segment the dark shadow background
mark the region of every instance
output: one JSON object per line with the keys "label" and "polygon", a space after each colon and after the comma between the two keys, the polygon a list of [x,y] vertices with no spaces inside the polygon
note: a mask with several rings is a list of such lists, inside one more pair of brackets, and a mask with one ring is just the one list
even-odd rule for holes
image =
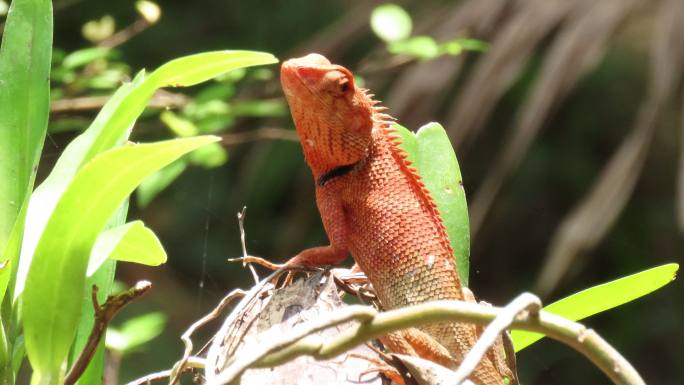
{"label": "dark shadow background", "polygon": [[[488,302],[501,305],[525,289],[538,292],[536,284],[552,250],[568,254],[568,266],[544,296],[547,303],[587,287],[668,262],[679,261],[683,250],[682,229],[677,227],[677,203],[684,200],[677,188],[684,125],[681,76],[681,49],[671,45],[655,53],[658,44],[670,37],[684,46],[683,26],[668,28],[667,15],[679,10],[676,0],[643,1],[611,0],[599,7],[592,1],[515,1],[493,0],[402,2],[414,19],[415,34],[426,34],[442,40],[469,35],[491,43],[489,52],[398,65],[371,31],[367,20],[376,3],[359,1],[165,1],[160,4],[162,11],[161,21],[116,49],[133,70],[154,68],[175,57],[207,50],[242,49],[269,51],[282,60],[315,50],[357,72],[400,122],[414,129],[431,120],[442,122],[454,140],[471,206],[471,217],[481,218],[472,242],[470,283],[475,293]],[[127,283],[149,278],[155,286],[146,297],[126,310],[121,319],[154,309],[168,314],[168,325],[163,335],[122,361],[121,382],[170,367],[183,352],[178,336],[195,320],[211,309],[229,289],[250,286],[251,276],[238,264],[228,264],[225,259],[241,255],[236,213],[247,205],[246,227],[248,252],[281,262],[306,247],[327,242],[313,200],[313,184],[297,143],[273,140],[227,145],[230,161],[216,169],[191,168],[142,211],[133,203],[129,218],[141,218],[161,237],[170,261],[158,269],[120,263],[118,278]],[[586,321],[635,365],[649,384],[676,384],[684,379],[682,284],[678,280],[662,290]],[[524,384],[601,384],[609,381],[583,357],[562,345],[545,340],[518,354],[520,377]],[[70,51],[89,46],[80,33],[83,23],[110,13],[122,28],[137,18],[132,1],[55,1],[55,46]],[[598,185],[626,193],[624,204],[616,197],[594,204],[578,225],[579,240],[554,250],[554,240],[561,236],[560,227]],[[642,151],[623,178],[609,179],[601,173],[632,133],[641,130],[649,138],[635,145]],[[495,173],[497,162],[515,144],[516,128],[525,111],[539,120],[520,153],[502,164],[514,167],[501,175]],[[241,84],[237,98],[281,98],[275,65],[272,80]],[[289,116],[241,119],[230,129],[234,134],[264,127],[293,128]],[[672,89],[655,99],[656,119],[640,129],[638,114],[656,87],[660,75]],[[134,140],[153,140],[165,137],[156,111],[141,120],[133,134]],[[55,157],[75,133],[53,134],[45,146],[46,158]],[[501,182],[489,205],[474,207],[473,202],[484,202],[482,185]],[[550,106],[528,106],[536,94]],[[616,220],[601,225],[601,219],[614,215]],[[192,95],[196,89],[178,91]]]}

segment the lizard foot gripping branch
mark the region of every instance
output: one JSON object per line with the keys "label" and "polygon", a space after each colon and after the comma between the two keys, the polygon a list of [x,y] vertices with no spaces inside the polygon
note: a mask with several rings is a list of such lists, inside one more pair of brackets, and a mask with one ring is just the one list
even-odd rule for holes
{"label": "lizard foot gripping branch", "polygon": [[[435,204],[416,171],[406,159],[406,155],[398,146],[399,137],[391,125],[392,119],[365,89],[357,87],[350,71],[317,54],[311,54],[304,57],[288,60],[281,66],[281,81],[300,139],[306,161],[312,171],[316,186],[316,201],[331,245],[304,250],[285,264],[289,267],[306,267],[337,264],[350,254],[369,278],[384,309],[393,309],[435,300],[469,300],[461,284],[448,236]],[[380,340],[392,352],[418,356],[452,368],[456,367],[477,340],[478,330],[471,324],[442,322],[387,335]],[[492,351],[482,360],[470,379],[478,385],[504,384],[504,377],[515,378],[508,368],[499,364]]]}

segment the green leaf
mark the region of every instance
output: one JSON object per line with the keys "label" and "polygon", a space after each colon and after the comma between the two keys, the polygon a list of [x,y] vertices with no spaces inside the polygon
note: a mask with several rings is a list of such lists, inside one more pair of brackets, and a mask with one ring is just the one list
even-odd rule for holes
{"label": "green leaf", "polygon": [[88,276],[92,275],[101,265],[107,258],[119,261],[132,262],[152,266],[157,266],[166,262],[167,257],[163,247],[153,231],[145,226],[142,221],[134,221],[107,230],[100,233],[95,243],[91,252],[87,273]]}
{"label": "green leaf", "polygon": [[192,55],[173,60],[163,65],[150,75],[150,81],[157,85],[157,87],[164,87],[168,86],[177,87],[181,86],[185,87],[194,85],[216,77],[222,74],[235,69],[260,65],[277,63],[278,61],[274,56],[268,53],[249,51],[227,51],[221,51],[209,52]]}
{"label": "green leaf", "polygon": [[110,327],[107,332],[106,343],[107,347],[120,353],[124,354],[136,349],[160,335],[164,328],[166,323],[166,316],[162,313],[156,312],[142,315],[124,322],[121,328],[116,328]]}
{"label": "green leaf", "polygon": [[110,53],[111,52],[109,48],[99,47],[93,47],[75,51],[66,56],[62,62],[62,66],[68,69],[73,69],[84,66],[96,60],[100,59],[107,58]]}
{"label": "green leaf", "polygon": [[104,106],[88,129],[69,144],[58,159],[53,169],[46,179],[38,186],[31,196],[26,217],[26,224],[21,247],[21,256],[17,264],[18,271],[13,276],[16,281],[12,284],[14,301],[23,292],[27,273],[36,247],[46,225],[57,203],[83,162],[86,154],[98,136],[106,129],[111,130],[118,129],[118,127],[108,124],[113,116],[121,111],[123,103],[140,84],[144,78],[144,73],[140,73],[131,83],[123,84]]}
{"label": "green leaf", "polygon": [[128,128],[138,117],[153,94],[159,88],[173,86],[171,87],[191,86],[205,81],[232,70],[251,66],[276,63],[278,59],[267,53],[248,51],[217,51],[191,55],[170,61],[160,67],[152,73],[122,101],[119,111],[111,117],[103,128],[101,133],[93,143],[84,160],[88,160],[98,153],[115,145]]}
{"label": "green leaf", "polygon": [[[673,281],[679,268],[678,264],[672,263],[653,268],[609,282],[586,289],[544,307],[545,311],[564,317],[573,321],[581,320],[590,316],[613,308],[634,300],[658,289]],[[511,334],[516,352],[521,350],[544,337],[542,334],[525,331],[513,330]]]}
{"label": "green leaf", "polygon": [[137,202],[140,207],[146,207],[158,194],[169,186],[173,181],[179,177],[186,168],[186,161],[182,159],[179,159],[146,178],[139,186],[136,192],[137,198]]}
{"label": "green leaf", "polygon": [[0,49],[0,144],[0,204],[0,251],[4,252],[9,237],[21,209],[31,190],[47,127],[49,100],[49,81],[52,47],[52,5],[50,0],[14,0],[11,4],[5,26]]}
{"label": "green leaf", "polygon": [[76,332],[81,310],[81,296],[85,282],[85,273],[92,247],[105,224],[115,210],[145,177],[188,152],[217,140],[217,137],[198,137],[147,144],[128,145],[113,149],[99,155],[79,170],[55,207],[37,246],[28,275],[23,300],[23,320],[27,352],[33,368],[39,378],[57,378]]}
{"label": "green leaf", "polygon": [[88,129],[69,144],[48,177],[33,193],[27,214],[26,225],[27,231],[24,235],[15,283],[10,285],[14,291],[13,295],[15,299],[21,294],[25,285],[25,278],[39,238],[57,202],[78,169],[96,155],[124,142],[128,135],[133,124],[142,112],[151,97],[158,88],[173,85],[192,85],[196,81],[203,81],[226,72],[247,66],[272,63],[278,61],[272,55],[258,52],[244,51],[220,51],[193,55],[170,61],[148,76],[142,70],[131,82],[120,87],[105,105]]}
{"label": "green leaf", "polygon": [[180,137],[189,137],[194,136],[199,134],[199,130],[192,121],[182,118],[177,115],[173,112],[169,110],[162,112],[159,116],[160,120],[176,135]]}
{"label": "green leaf", "polygon": [[370,22],[373,32],[381,39],[386,42],[393,42],[403,40],[410,36],[412,28],[412,21],[410,16],[401,6],[394,4],[384,4],[375,8],[371,15]]}
{"label": "green leaf", "polygon": [[440,48],[433,38],[426,36],[417,36],[406,40],[391,42],[387,47],[389,52],[395,54],[401,54],[415,57],[419,59],[424,60],[435,58],[441,55]]}
{"label": "green leaf", "polygon": [[10,273],[12,270],[10,265],[12,260],[5,260],[0,262],[0,303],[2,303],[5,294],[9,283],[10,277]]}
{"label": "green leaf", "polygon": [[436,204],[448,234],[451,245],[454,251],[460,278],[464,286],[468,286],[470,242],[469,224],[466,198],[459,165],[455,154],[444,128],[438,123],[433,122],[423,126],[415,134],[395,123],[395,127],[403,139],[400,147],[407,152],[408,160],[413,163]]}
{"label": "green leaf", "polygon": [[228,153],[219,143],[213,143],[212,144],[201,148],[189,155],[190,162],[194,164],[202,166],[206,168],[213,168],[218,167],[226,163],[228,159]]}

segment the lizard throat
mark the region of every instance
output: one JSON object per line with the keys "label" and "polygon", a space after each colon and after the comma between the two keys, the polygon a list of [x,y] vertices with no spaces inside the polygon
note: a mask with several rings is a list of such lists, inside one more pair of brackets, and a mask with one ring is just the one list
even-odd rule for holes
{"label": "lizard throat", "polygon": [[330,170],[322,175],[317,179],[316,183],[318,187],[322,187],[329,182],[335,178],[343,176],[347,174],[353,170],[361,161],[357,161],[357,162],[349,164],[336,167]]}

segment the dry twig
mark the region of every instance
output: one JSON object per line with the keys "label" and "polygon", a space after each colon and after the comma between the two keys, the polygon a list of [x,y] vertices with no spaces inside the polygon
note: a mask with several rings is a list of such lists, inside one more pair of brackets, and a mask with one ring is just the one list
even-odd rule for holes
{"label": "dry twig", "polygon": [[297,142],[299,141],[298,137],[295,131],[288,129],[280,128],[264,127],[259,129],[235,133],[228,133],[220,135],[222,144],[227,146],[240,144],[248,142],[263,140],[281,140]]}
{"label": "dry twig", "polygon": [[[102,96],[89,96],[61,99],[50,102],[50,113],[69,113],[101,109],[106,103],[112,95],[104,95]],[[179,108],[184,106],[191,100],[186,96],[179,93],[175,93],[164,90],[158,90],[149,101],[148,107],[163,108],[169,107],[174,108]]]}
{"label": "dry twig", "polygon": [[106,302],[101,307],[98,303],[97,298],[97,286],[93,285],[92,292],[92,300],[95,311],[95,321],[90,335],[81,353],[64,379],[64,385],[70,385],[74,384],[86,369],[92,358],[102,337],[105,333],[108,324],[118,312],[120,310],[129,303],[143,295],[152,287],[150,281],[139,281],[135,286],[120,294],[113,296],[109,296]]}
{"label": "dry twig", "polygon": [[[150,374],[137,379],[126,384],[127,385],[147,385],[155,381],[160,381],[165,379],[171,377],[174,369],[166,370]],[[189,357],[182,371],[186,372],[195,369],[204,369],[205,365],[204,359],[196,357]]]}
{"label": "dry twig", "polygon": [[192,353],[193,348],[193,344],[190,338],[195,332],[198,329],[221,314],[227,305],[237,298],[245,296],[246,292],[240,289],[235,289],[222,299],[220,303],[209,313],[194,323],[185,331],[181,337],[185,347],[183,358],[175,364],[171,372],[169,385],[174,385],[179,379],[181,374],[186,371],[188,363]]}

